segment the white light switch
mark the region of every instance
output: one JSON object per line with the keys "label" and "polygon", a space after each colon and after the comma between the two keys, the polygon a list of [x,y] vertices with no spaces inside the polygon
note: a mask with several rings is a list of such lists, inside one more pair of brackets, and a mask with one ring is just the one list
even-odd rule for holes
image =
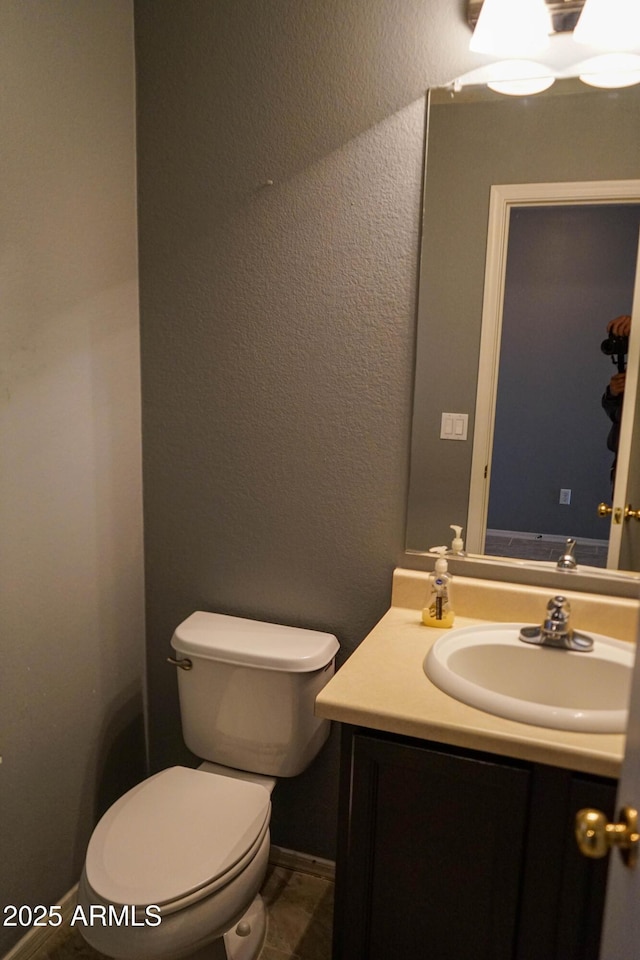
{"label": "white light switch", "polygon": [[441,416],[441,427],[440,438],[447,440],[466,440],[468,431],[468,414],[460,413],[449,413],[443,412]]}

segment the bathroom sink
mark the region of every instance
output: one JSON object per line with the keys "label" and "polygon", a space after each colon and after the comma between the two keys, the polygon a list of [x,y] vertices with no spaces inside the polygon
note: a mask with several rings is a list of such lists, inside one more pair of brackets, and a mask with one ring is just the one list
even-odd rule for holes
{"label": "bathroom sink", "polygon": [[429,679],[444,692],[469,705],[505,718],[554,729],[598,733],[623,733],[627,724],[627,708],[636,647],[622,641],[589,632],[595,643],[590,652],[577,652],[527,644],[518,639],[522,624],[497,623],[455,629],[437,639],[424,661],[424,670]]}

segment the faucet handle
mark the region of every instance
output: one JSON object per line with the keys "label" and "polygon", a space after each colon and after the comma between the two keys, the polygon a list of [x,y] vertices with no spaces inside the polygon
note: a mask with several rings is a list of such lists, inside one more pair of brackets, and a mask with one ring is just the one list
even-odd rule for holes
{"label": "faucet handle", "polygon": [[570,633],[570,626],[571,606],[567,598],[561,595],[556,595],[549,600],[546,608],[547,614],[544,625],[544,629],[555,635],[564,635]]}
{"label": "faucet handle", "polygon": [[561,595],[556,595],[548,601],[546,609],[546,617],[541,627],[525,626],[520,630],[519,639],[524,642],[541,646],[554,647],[577,652],[584,652],[592,650],[594,646],[593,638],[572,629],[570,625],[571,606],[567,598]]}
{"label": "faucet handle", "polygon": [[557,565],[558,568],[567,570],[576,569],[577,565],[576,559],[574,555],[574,551],[576,544],[576,539],[572,538],[568,538],[565,545],[564,552],[558,560]]}

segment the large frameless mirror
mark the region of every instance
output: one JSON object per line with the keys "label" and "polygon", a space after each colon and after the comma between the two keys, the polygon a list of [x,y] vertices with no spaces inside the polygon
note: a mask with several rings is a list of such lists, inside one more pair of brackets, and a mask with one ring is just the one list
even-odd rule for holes
{"label": "large frameless mirror", "polygon": [[[576,560],[581,566],[640,571],[640,525],[635,517],[634,482],[635,399],[640,333],[628,320],[617,323],[629,333],[622,352],[602,352],[613,320],[633,315],[640,221],[640,123],[640,88],[609,91],[590,89],[574,79],[557,82],[547,93],[513,100],[480,87],[430,93],[411,469],[406,547],[415,554],[451,540],[450,523],[466,527],[469,553],[550,562],[560,556],[567,538],[576,539]],[[623,371],[617,430],[602,400]]]}

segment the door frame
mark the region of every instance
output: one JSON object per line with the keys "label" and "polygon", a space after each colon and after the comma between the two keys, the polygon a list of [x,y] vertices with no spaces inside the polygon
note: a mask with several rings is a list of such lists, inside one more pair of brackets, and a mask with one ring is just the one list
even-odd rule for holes
{"label": "door frame", "polygon": [[[467,548],[471,554],[484,554],[487,521],[503,318],[510,216],[512,208],[527,206],[556,206],[621,203],[640,204],[640,179],[629,180],[508,184],[492,185],[490,194],[480,348],[467,527]],[[626,473],[629,463],[629,456],[622,462],[619,454],[615,494],[626,489]],[[628,380],[625,391],[637,388],[637,372]],[[608,567],[612,558],[611,552],[612,522],[610,533]],[[627,412],[635,405],[626,403]],[[618,538],[616,551],[619,555],[620,542]]]}

